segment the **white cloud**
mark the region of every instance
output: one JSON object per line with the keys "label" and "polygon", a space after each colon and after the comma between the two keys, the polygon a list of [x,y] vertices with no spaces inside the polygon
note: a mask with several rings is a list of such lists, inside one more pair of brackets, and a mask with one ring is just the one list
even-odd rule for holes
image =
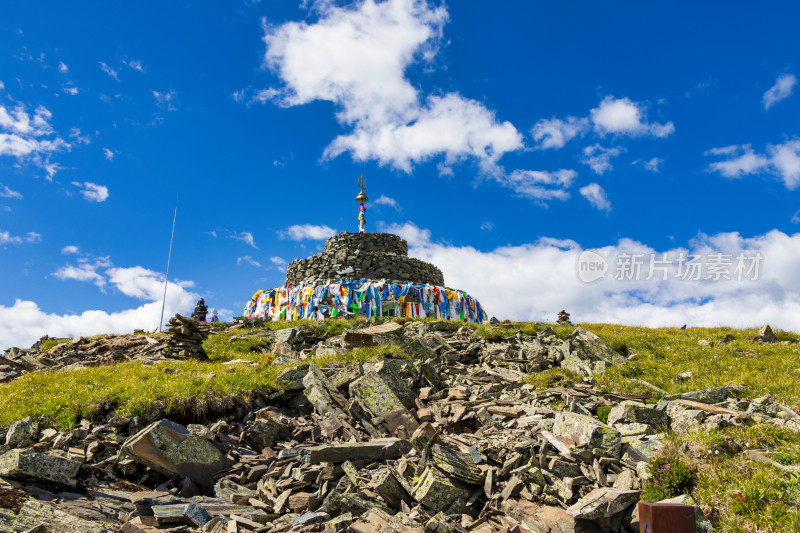
{"label": "white cloud", "polygon": [[79,93],[79,89],[76,87],[63,87],[63,92],[70,95],[76,95]]}
{"label": "white cloud", "polygon": [[156,101],[156,104],[160,107],[165,108],[169,111],[176,111],[177,109],[173,104],[176,98],[177,93],[172,89],[165,93],[155,91],[151,91]]}
{"label": "white cloud", "polygon": [[23,163],[30,161],[47,172],[50,181],[59,166],[49,161],[51,154],[58,151],[71,149],[71,145],[55,134],[51,124],[52,114],[45,106],[37,106],[32,116],[27,111],[25,105],[17,103],[13,108],[0,104],[0,156],[8,156],[16,158],[18,162]]}
{"label": "white cloud", "polygon": [[52,274],[59,279],[64,280],[72,280],[84,282],[90,282],[99,287],[105,286],[106,282],[106,278],[96,271],[102,264],[88,263],[81,263],[76,266],[70,265],[64,265]]}
{"label": "white cloud", "polygon": [[80,192],[84,198],[89,201],[102,202],[106,200],[109,196],[108,187],[88,182],[72,182],[72,185],[81,188]]}
{"label": "white cloud", "polygon": [[561,148],[571,139],[588,131],[590,126],[588,118],[578,118],[570,116],[566,121],[556,118],[539,120],[534,126],[531,132],[533,139],[538,143],[536,147],[540,149],[557,149]]}
{"label": "white cloud", "polygon": [[73,245],[69,245],[62,248],[61,253],[65,255],[76,254],[79,252],[79,247]]}
{"label": "white cloud", "polygon": [[787,98],[792,95],[793,89],[797,82],[796,76],[792,74],[783,74],[777,78],[774,85],[764,93],[762,100],[762,104],[765,110],[769,110],[776,103]]}
{"label": "white cloud", "polygon": [[601,175],[613,168],[610,161],[612,157],[616,157],[622,153],[623,149],[619,147],[605,148],[599,144],[595,144],[584,148],[583,152],[585,156],[583,162],[589,166],[595,173]]}
{"label": "white cloud", "polygon": [[22,194],[17,191],[12,190],[8,187],[0,184],[0,198],[19,199],[21,200],[23,198]]}
{"label": "white cloud", "polygon": [[237,267],[243,264],[247,264],[258,268],[262,267],[261,263],[255,260],[250,256],[243,256],[237,258]]}
{"label": "white cloud", "polygon": [[[629,239],[621,239],[596,250],[610,261],[607,278],[590,285],[582,283],[577,276],[577,264],[582,248],[577,242],[544,238],[535,242],[483,251],[467,246],[452,246],[431,240],[430,233],[410,223],[387,228],[409,240],[411,256],[434,263],[445,272],[446,284],[466,291],[479,300],[489,314],[504,319],[554,322],[558,311],[565,308],[576,322],[617,323],[655,327],[680,325],[751,327],[769,323],[774,327],[795,330],[800,322],[800,279],[795,274],[800,268],[800,234],[788,235],[776,230],[751,238],[745,238],[736,233],[702,236],[690,242],[690,247],[659,250]],[[732,255],[732,270],[736,263],[736,255],[744,251],[759,251],[762,257],[757,280],[688,281],[677,277],[677,262],[670,267],[667,280],[663,282],[658,272],[647,282],[650,254],[667,253],[668,259],[677,259],[679,253],[707,253],[713,251]],[[622,253],[643,253],[646,258],[641,281],[618,281],[613,278]],[[531,297],[519,287],[536,287],[536,298]]]}
{"label": "white cloud", "polygon": [[488,231],[492,231],[494,227],[494,224],[490,221],[486,221],[481,224],[480,229],[483,230]]}
{"label": "white cloud", "polygon": [[519,196],[542,201],[554,199],[565,200],[569,198],[568,189],[577,175],[576,171],[568,169],[562,169],[553,172],[524,170],[516,170],[507,175],[499,175],[494,178],[505,186],[513,190]]}
{"label": "white cloud", "polygon": [[252,233],[243,231],[238,233],[235,232],[227,237],[244,242],[254,248],[258,248],[255,243]]}
{"label": "white cloud", "polygon": [[396,200],[390,197],[382,195],[372,202],[376,205],[386,205],[394,208],[395,210],[400,211],[401,209],[399,205]]}
{"label": "white cloud", "polygon": [[104,157],[109,161],[113,160],[116,154],[116,152],[107,148],[103,148]]}
{"label": "white cloud", "polygon": [[598,107],[591,110],[590,115],[596,133],[600,135],[612,134],[636,136],[649,135],[661,138],[666,137],[673,133],[675,129],[672,121],[665,124],[647,122],[643,106],[632,101],[626,97],[618,99],[610,95],[605,97]]}
{"label": "white cloud", "polygon": [[498,122],[494,113],[478,102],[453,93],[424,96],[405,78],[405,70],[416,61],[428,61],[434,57],[448,14],[443,6],[433,7],[423,0],[393,0],[377,3],[373,0],[365,0],[354,7],[342,8],[326,2],[315,7],[321,16],[315,23],[291,22],[275,27],[265,27],[265,63],[281,77],[284,89],[268,89],[263,98],[285,106],[301,105],[317,100],[332,101],[338,109],[337,118],[341,124],[351,127],[352,131],[335,139],[325,150],[324,157],[331,159],[347,151],[356,161],[372,160],[410,172],[413,164],[443,155],[448,165],[466,159],[475,159],[485,168],[492,168],[503,154],[523,148],[522,137],[510,122]]}
{"label": "white cloud", "polygon": [[12,235],[7,231],[0,230],[0,245],[31,243],[37,243],[41,241],[41,234],[34,232],[29,232],[24,236],[16,236]]}
{"label": "white cloud", "polygon": [[727,156],[725,160],[714,162],[709,165],[709,170],[716,172],[728,178],[737,178],[747,175],[767,173],[778,176],[789,190],[796,189],[800,184],[800,139],[793,139],[777,145],[767,144],[766,153],[762,154],[756,153],[750,144],[713,148],[705,152],[705,155]]}
{"label": "white cloud", "polygon": [[274,265],[281,268],[286,267],[287,263],[288,264],[286,260],[281,257],[277,256],[272,256],[274,257],[270,257],[270,262]]}
{"label": "white cloud", "polygon": [[[43,311],[35,302],[18,300],[11,306],[0,306],[0,321],[5,325],[0,330],[0,350],[11,346],[28,347],[44,334],[59,337],[82,335],[86,336],[104,333],[129,333],[138,328],[152,330],[158,327],[164,291],[164,275],[140,266],[125,268],[108,268],[102,275],[106,280],[106,287],[110,285],[124,294],[147,302],[137,307],[113,313],[100,310],[87,310],[82,313],[61,315]],[[177,313],[188,315],[192,310],[199,295],[187,290],[194,284],[186,281],[169,282],[166,296],[164,320]],[[85,282],[97,282],[91,277]]]}
{"label": "white cloud", "polygon": [[145,68],[140,60],[123,60],[123,63],[132,69],[141,72],[145,72]]}
{"label": "white cloud", "polygon": [[99,62],[101,70],[107,74],[109,76],[119,82],[120,80],[117,71],[113,69],[108,65],[104,62]]}
{"label": "white cloud", "polygon": [[67,74],[69,71],[68,66],[63,62],[59,62],[58,67],[57,67],[59,72],[63,74]]}
{"label": "white cloud", "polygon": [[91,138],[87,135],[82,135],[80,129],[72,127],[69,131],[69,137],[71,138],[74,145],[80,145],[85,144],[87,145],[91,143]]}
{"label": "white cloud", "polygon": [[303,225],[293,225],[286,229],[278,232],[280,239],[288,239],[297,241],[308,240],[323,240],[335,235],[336,230],[325,225],[301,224]]}
{"label": "white cloud", "polygon": [[664,160],[657,157],[654,157],[649,160],[643,161],[644,168],[648,170],[656,173],[660,172],[660,166],[663,164]]}
{"label": "white cloud", "polygon": [[579,189],[581,195],[585,198],[598,210],[611,211],[611,204],[608,199],[605,191],[598,183],[591,183]]}

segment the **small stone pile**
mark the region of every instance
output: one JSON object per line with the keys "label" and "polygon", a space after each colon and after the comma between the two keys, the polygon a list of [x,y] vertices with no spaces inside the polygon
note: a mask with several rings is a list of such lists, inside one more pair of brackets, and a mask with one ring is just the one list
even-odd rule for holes
{"label": "small stone pile", "polygon": [[[548,533],[638,533],[637,504],[650,460],[660,452],[666,432],[754,423],[777,425],[800,432],[800,416],[769,398],[739,399],[735,388],[723,387],[670,396],[651,404],[647,395],[620,395],[599,390],[590,385],[591,375],[626,359],[583,327],[562,340],[549,328],[534,335],[516,334],[480,339],[471,327],[445,322],[388,322],[321,339],[298,327],[275,331],[239,329],[236,338],[263,338],[288,366],[279,376],[280,389],[263,392],[249,402],[232,399],[225,416],[184,426],[156,411],[131,419],[112,411],[66,431],[56,430],[48,420],[19,420],[0,434],[0,533],[30,531],[156,533],[316,532],[491,533],[506,531]],[[414,357],[320,367],[309,356],[375,345],[391,345]],[[587,381],[579,384],[565,379],[539,393],[524,381],[528,373],[556,366],[572,368]],[[731,440],[724,443],[728,453],[744,453],[756,461],[772,461],[766,453],[748,450]],[[198,331],[179,317],[174,325],[191,339]],[[700,532],[712,530],[700,509],[695,509]],[[677,501],[695,505],[686,495]]]}
{"label": "small stone pile", "polygon": [[29,349],[9,348],[0,357],[0,382],[12,380],[27,372],[43,370],[61,370],[114,364],[131,360],[141,360],[147,362],[153,362],[164,359],[191,359],[208,360],[201,343],[208,337],[211,328],[210,324],[176,314],[169,321],[168,331],[164,334],[108,335],[90,338],[78,337],[68,339],[45,350],[41,349],[45,340],[63,340],[44,337]]}
{"label": "small stone pile", "polygon": [[166,341],[148,346],[140,351],[140,356],[145,358],[157,356],[169,359],[187,359],[208,360],[208,357],[202,346],[203,341],[207,339],[211,330],[211,324],[177,314],[168,321],[168,331],[169,336]]}

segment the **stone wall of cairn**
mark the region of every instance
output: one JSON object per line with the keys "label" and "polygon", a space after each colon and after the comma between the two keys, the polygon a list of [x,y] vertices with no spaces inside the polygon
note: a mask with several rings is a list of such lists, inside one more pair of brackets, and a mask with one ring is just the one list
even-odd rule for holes
{"label": "stone wall of cairn", "polygon": [[292,261],[287,268],[286,284],[290,286],[298,284],[306,280],[317,281],[348,279],[385,279],[391,282],[410,282],[444,286],[444,279],[441,270],[432,264],[407,256],[407,242],[396,235],[380,233],[354,233],[342,232],[327,240],[321,253],[306,258]]}

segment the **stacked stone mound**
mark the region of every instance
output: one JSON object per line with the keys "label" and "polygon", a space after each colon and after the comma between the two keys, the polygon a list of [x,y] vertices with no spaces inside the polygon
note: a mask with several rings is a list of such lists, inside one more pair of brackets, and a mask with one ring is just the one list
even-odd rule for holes
{"label": "stacked stone mound", "polygon": [[[153,362],[165,359],[190,359],[208,360],[201,343],[209,336],[211,325],[178,315],[169,320],[169,328],[166,335],[149,335],[144,333],[129,335],[109,335],[91,338],[77,337],[70,339],[59,339],[44,337],[29,349],[9,348],[0,357],[0,383],[15,379],[30,371],[73,369],[106,365],[111,365],[130,360]],[[49,340],[60,342],[54,346],[43,349],[44,342]]]}
{"label": "stacked stone mound", "polygon": [[139,353],[145,356],[149,353],[158,354],[165,358],[178,359],[187,359],[208,360],[208,357],[202,346],[203,341],[208,338],[211,328],[210,324],[177,314],[169,320],[168,332],[170,336],[166,342],[151,346]]}
{"label": "stacked stone mound", "polygon": [[298,259],[291,262],[287,267],[286,286],[293,286],[305,281],[320,281],[346,279],[382,279],[392,282],[412,282],[440,286],[444,286],[444,279],[441,270],[432,264],[407,256],[408,250],[406,241],[396,235],[381,233],[354,233],[342,232],[326,241],[323,252],[304,259]]}

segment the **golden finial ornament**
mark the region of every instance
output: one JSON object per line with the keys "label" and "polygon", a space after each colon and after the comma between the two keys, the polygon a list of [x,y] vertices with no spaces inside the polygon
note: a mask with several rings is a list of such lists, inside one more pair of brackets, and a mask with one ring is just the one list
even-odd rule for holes
{"label": "golden finial ornament", "polygon": [[360,187],[360,191],[356,198],[357,201],[360,202],[358,213],[359,227],[359,233],[365,233],[365,211],[366,211],[364,203],[368,201],[368,198],[365,192],[366,188],[366,184],[363,175],[361,175],[358,180],[358,186]]}

